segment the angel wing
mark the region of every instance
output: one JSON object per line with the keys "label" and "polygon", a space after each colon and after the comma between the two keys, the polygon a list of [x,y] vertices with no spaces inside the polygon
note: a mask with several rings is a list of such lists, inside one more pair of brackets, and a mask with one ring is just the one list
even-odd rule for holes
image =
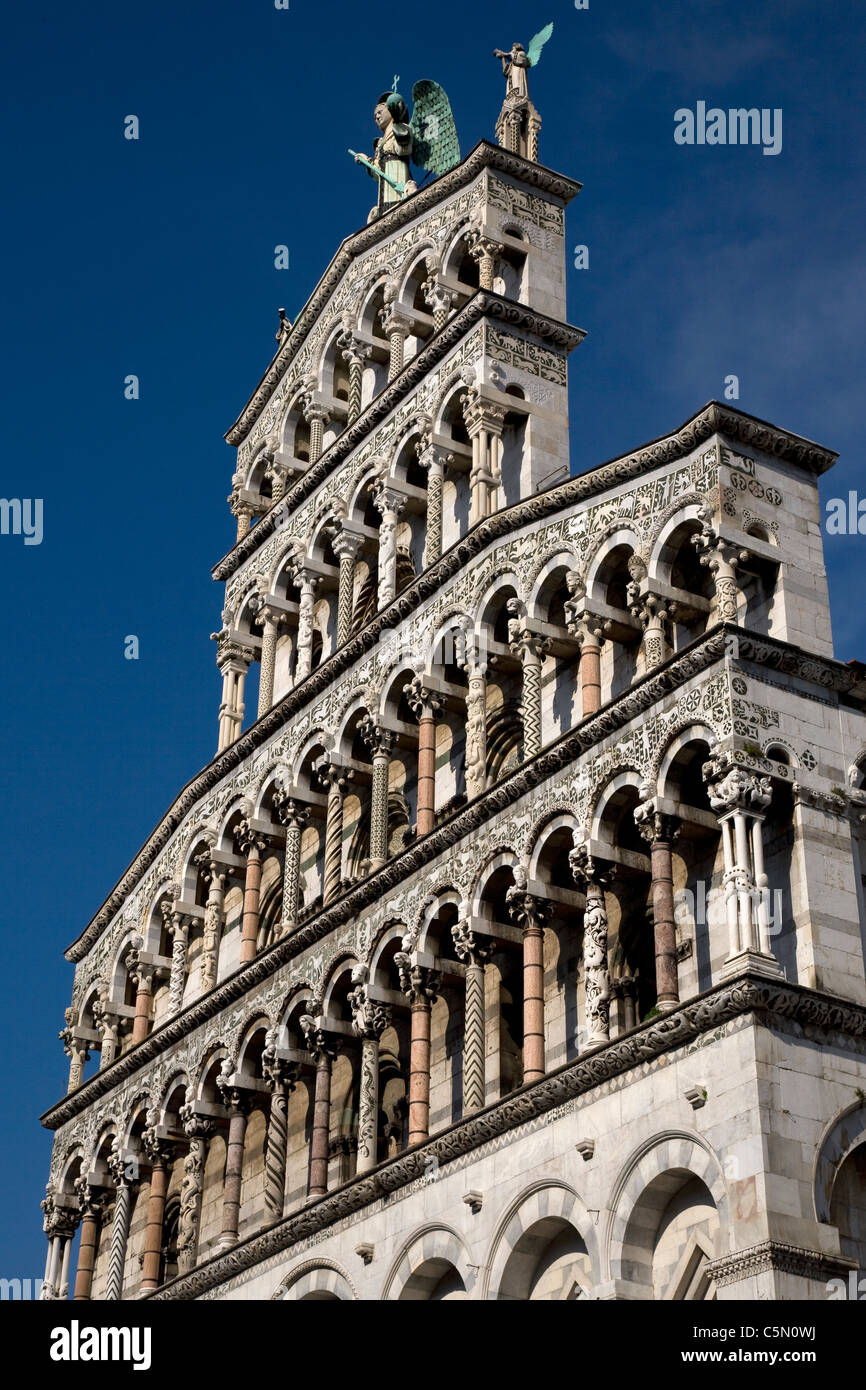
{"label": "angel wing", "polygon": [[527,55],[530,66],[536,66],[540,58],[543,47],[550,38],[553,31],[553,24],[552,22],[547,25],[532,38],[528,46]]}
{"label": "angel wing", "polygon": [[416,165],[436,175],[443,174],[460,161],[460,150],[456,129],[449,100],[444,90],[436,82],[424,79],[415,83],[412,90],[413,110],[410,125],[413,137],[412,160]]}

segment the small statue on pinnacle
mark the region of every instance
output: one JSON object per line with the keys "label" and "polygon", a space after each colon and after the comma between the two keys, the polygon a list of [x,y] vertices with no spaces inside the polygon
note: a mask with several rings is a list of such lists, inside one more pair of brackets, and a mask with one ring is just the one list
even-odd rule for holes
{"label": "small statue on pinnacle", "polygon": [[413,108],[411,120],[406,102],[396,89],[400,78],[395,77],[392,91],[381,94],[375,108],[374,119],[382,134],[375,142],[372,160],[350,149],[355,162],[364,165],[370,175],[378,180],[377,204],[370,212],[368,222],[374,220],[396,203],[418,191],[418,184],[412,174],[412,163],[433,175],[441,175],[460,161],[460,150],[449,100],[443,89],[434,81],[422,80],[415,83],[412,90]]}
{"label": "small statue on pinnacle", "polygon": [[496,134],[498,143],[510,151],[534,162],[538,161],[538,136],[541,125],[541,117],[529,97],[528,84],[528,69],[537,65],[543,48],[553,32],[553,24],[549,23],[533,37],[527,49],[520,43],[514,43],[510,51],[494,50],[494,57],[501,59],[506,82],[506,95],[496,125]]}

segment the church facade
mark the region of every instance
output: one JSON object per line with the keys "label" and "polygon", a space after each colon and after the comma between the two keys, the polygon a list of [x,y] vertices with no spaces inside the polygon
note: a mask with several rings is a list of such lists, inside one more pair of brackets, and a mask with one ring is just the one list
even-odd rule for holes
{"label": "church facade", "polygon": [[[564,215],[580,186],[538,163],[538,114],[527,97],[526,66],[512,49],[497,144],[481,142],[427,187],[388,185],[367,225],[342,243],[294,326],[281,316],[276,355],[227,438],[238,454],[230,498],[237,540],[213,572],[226,591],[215,647],[222,684],[216,756],[183,790],[67,955],[76,972],[62,1037],[70,1060],[69,1092],[42,1117],[55,1136],[43,1221],[48,1243],[44,1297],[90,1299],[820,1299],[866,1265],[866,918],[863,895],[866,788],[866,667],[833,658],[817,479],[836,460],[832,451],[716,402],[667,435],[573,477],[569,465],[567,362],[584,335],[566,321]],[[380,127],[387,142],[397,103],[386,93]]]}

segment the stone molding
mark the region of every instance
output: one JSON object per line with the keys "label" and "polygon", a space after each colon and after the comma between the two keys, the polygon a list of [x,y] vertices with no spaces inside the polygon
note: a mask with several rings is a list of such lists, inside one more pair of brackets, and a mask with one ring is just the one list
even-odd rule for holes
{"label": "stone molding", "polygon": [[[424,1175],[429,1158],[434,1155],[439,1167],[595,1088],[598,1084],[687,1043],[743,1014],[756,1014],[759,1023],[774,1016],[866,1037],[866,1008],[845,1003],[799,986],[782,984],[760,977],[745,975],[702,994],[662,1017],[647,1022],[626,1036],[601,1047],[440,1132],[425,1143],[379,1165],[373,1172],[351,1179],[338,1190],[310,1202],[278,1224],[243,1241],[224,1254],[214,1255],[191,1273],[179,1277],[146,1297],[159,1301],[195,1299],[234,1276],[312,1236]],[[739,1279],[764,1268],[780,1268],[787,1251],[803,1263],[791,1272],[801,1273],[809,1261],[821,1259],[813,1252],[768,1241],[765,1255],[763,1245],[713,1263],[724,1266],[721,1278]],[[754,1260],[754,1268],[739,1268],[737,1260]]]}
{"label": "stone molding", "polygon": [[299,314],[288,336],[274,356],[258,386],[238,418],[224,436],[231,446],[241,443],[255,423],[318,319],[342,277],[353,261],[470,183],[487,167],[543,192],[565,204],[571,201],[581,189],[580,184],[543,166],[527,160],[482,139],[456,167],[405,201],[397,203],[384,215],[344,239],[309,300]]}
{"label": "stone molding", "polygon": [[854,1261],[777,1241],[769,1240],[708,1262],[706,1272],[717,1286],[726,1286],[767,1272],[779,1272],[815,1280],[824,1280],[846,1274],[849,1269],[856,1267]]}

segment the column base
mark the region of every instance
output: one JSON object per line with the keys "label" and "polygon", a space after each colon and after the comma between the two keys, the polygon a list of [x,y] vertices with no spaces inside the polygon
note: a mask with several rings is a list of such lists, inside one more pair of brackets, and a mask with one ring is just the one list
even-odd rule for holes
{"label": "column base", "polygon": [[785,979],[784,969],[773,956],[749,949],[727,958],[722,967],[719,978],[721,982],[748,972],[776,979]]}

